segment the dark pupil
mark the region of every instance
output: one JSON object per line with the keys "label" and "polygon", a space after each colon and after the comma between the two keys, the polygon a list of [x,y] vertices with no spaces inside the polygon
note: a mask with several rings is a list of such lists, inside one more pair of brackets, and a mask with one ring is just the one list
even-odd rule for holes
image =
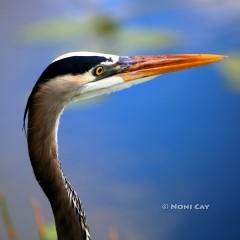
{"label": "dark pupil", "polygon": [[102,67],[98,67],[96,71],[96,72],[98,75],[102,73],[103,72],[103,68]]}

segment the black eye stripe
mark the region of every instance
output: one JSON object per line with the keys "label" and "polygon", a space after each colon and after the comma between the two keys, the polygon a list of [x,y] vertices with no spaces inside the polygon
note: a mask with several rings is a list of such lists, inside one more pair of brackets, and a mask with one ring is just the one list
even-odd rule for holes
{"label": "black eye stripe", "polygon": [[48,79],[67,74],[77,75],[78,74],[82,74],[88,71],[94,67],[102,63],[110,60],[106,58],[99,56],[74,56],[68,58],[62,59],[52,63],[47,68],[43,73],[39,80],[42,79]]}

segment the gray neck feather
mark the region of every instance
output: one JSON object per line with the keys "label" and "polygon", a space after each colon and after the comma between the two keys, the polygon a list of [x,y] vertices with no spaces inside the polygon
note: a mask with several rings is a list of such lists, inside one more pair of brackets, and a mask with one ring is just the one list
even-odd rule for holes
{"label": "gray neck feather", "polygon": [[36,178],[49,200],[53,211],[57,230],[58,240],[86,240],[90,239],[89,233],[84,212],[81,205],[81,201],[66,178],[63,174],[60,163],[58,159],[57,139],[58,123],[61,113],[63,110],[63,104],[59,104],[52,96],[52,95],[40,89],[33,97],[32,102],[30,103],[28,115],[28,130],[27,134],[29,154],[31,162]]}

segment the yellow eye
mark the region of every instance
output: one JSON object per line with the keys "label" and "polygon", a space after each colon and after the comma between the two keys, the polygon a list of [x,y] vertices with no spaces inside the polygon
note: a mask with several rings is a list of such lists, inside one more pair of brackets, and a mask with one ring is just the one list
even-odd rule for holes
{"label": "yellow eye", "polygon": [[96,76],[100,76],[104,71],[104,67],[103,66],[100,66],[96,67],[94,72]]}

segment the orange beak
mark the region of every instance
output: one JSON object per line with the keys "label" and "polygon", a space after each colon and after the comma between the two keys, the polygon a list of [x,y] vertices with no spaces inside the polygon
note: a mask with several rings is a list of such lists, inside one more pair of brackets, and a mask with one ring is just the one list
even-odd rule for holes
{"label": "orange beak", "polygon": [[171,72],[187,69],[204,65],[216,62],[224,59],[224,56],[220,55],[208,54],[178,54],[174,55],[170,55],[148,56],[136,56],[128,57],[128,67],[126,68],[119,74],[126,82],[143,78],[155,76],[166,73]]}

